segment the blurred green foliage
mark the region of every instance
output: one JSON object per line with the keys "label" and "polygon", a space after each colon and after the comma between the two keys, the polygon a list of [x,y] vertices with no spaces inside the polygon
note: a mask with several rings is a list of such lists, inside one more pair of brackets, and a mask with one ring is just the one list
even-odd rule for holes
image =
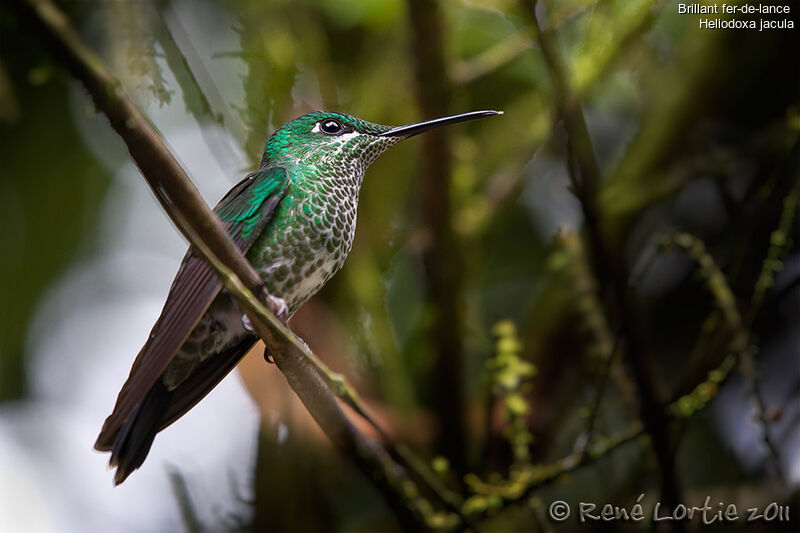
{"label": "blurred green foliage", "polygon": [[[23,357],[28,323],[47,286],[63,272],[81,251],[86,252],[93,243],[88,237],[96,226],[98,211],[109,181],[108,177],[86,148],[68,113],[68,79],[37,46],[18,46],[19,32],[11,20],[5,16],[0,19],[0,49],[5,51],[0,58],[0,69],[3,73],[2,107],[7,110],[0,125],[0,230],[0,277],[3,281],[0,285],[0,401],[19,398],[26,392],[26,379]],[[13,55],[7,52],[18,49]]]}

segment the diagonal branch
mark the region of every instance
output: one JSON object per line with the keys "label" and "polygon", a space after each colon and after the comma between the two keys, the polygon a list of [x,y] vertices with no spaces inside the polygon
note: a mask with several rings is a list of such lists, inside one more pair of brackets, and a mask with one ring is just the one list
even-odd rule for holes
{"label": "diagonal branch", "polygon": [[266,297],[260,278],[224,231],[218,221],[158,133],[95,54],[84,44],[63,13],[49,0],[16,0],[10,5],[38,35],[51,53],[86,87],[98,109],[106,115],[112,127],[126,144],[132,157],[165,210],[181,232],[215,269],[226,287],[235,298],[269,348],[280,370],[320,426],[340,451],[357,465],[384,497],[405,529],[417,530],[426,529],[426,503],[408,489],[409,481],[402,469],[391,460],[386,452],[361,434],[344,414],[336,399],[315,368],[311,352],[255,295]]}

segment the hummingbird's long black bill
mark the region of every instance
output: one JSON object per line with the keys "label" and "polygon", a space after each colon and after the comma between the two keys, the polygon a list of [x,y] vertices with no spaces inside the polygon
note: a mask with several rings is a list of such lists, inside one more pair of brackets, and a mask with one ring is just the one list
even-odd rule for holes
{"label": "hummingbird's long black bill", "polygon": [[444,126],[478,119],[503,114],[503,111],[487,110],[475,111],[460,114],[402,126],[395,127],[377,135],[385,137],[409,137],[435,129]]}

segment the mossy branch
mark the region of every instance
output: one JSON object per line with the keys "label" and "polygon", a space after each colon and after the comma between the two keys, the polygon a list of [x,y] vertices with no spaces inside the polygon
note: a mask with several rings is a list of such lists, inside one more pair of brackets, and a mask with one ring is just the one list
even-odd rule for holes
{"label": "mossy branch", "polygon": [[774,284],[776,275],[783,267],[783,259],[790,248],[793,236],[792,231],[796,226],[794,222],[800,206],[800,185],[796,184],[784,200],[783,208],[778,225],[770,236],[770,244],[755,286],[752,295],[748,317],[751,324],[760,310],[768,292]]}
{"label": "mossy branch", "polygon": [[[754,357],[757,347],[753,341],[751,330],[754,313],[749,321],[745,321],[739,309],[739,305],[726,277],[707,250],[702,240],[687,233],[678,233],[660,238],[660,245],[666,247],[675,246],[685,251],[696,263],[709,291],[732,333],[728,354],[717,368],[709,372],[707,380],[699,384],[689,393],[683,396],[670,408],[674,413],[686,416],[707,405],[715,395],[719,387],[727,378],[738,360],[742,374],[745,379],[756,410],[756,415],[762,434],[762,441],[774,466],[778,478],[782,480],[779,451],[770,435],[766,404],[758,385],[757,369]],[[773,233],[770,247],[754,289],[753,305],[752,310],[757,312],[766,291],[780,267],[780,261],[797,205],[796,188],[786,199],[779,225]]]}
{"label": "mossy branch", "polygon": [[464,502],[464,513],[470,516],[482,516],[495,513],[509,505],[526,500],[537,490],[557,480],[562,476],[594,462],[626,444],[638,439],[644,432],[641,424],[637,422],[627,429],[610,437],[596,439],[596,442],[589,447],[588,453],[577,451],[550,463],[544,464],[521,464],[512,468],[508,478],[499,482],[487,482],[472,474],[467,474],[465,481],[474,494]]}

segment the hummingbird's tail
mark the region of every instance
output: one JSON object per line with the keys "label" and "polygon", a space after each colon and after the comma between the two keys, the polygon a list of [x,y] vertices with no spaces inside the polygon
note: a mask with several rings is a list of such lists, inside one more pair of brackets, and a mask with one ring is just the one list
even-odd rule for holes
{"label": "hummingbird's tail", "polygon": [[148,454],[157,433],[161,431],[183,415],[211,391],[236,365],[255,343],[256,338],[248,336],[232,347],[220,353],[210,357],[191,373],[189,377],[173,390],[168,390],[160,378],[128,417],[115,436],[101,434],[95,447],[100,450],[108,450],[102,443],[110,440],[114,443],[110,448],[111,454],[110,465],[117,468],[114,480],[115,485],[122,483],[130,474],[141,466]]}
{"label": "hummingbird's tail", "polygon": [[149,452],[159,428],[162,416],[169,404],[172,395],[160,379],[133,412],[120,430],[112,448],[110,466],[117,468],[114,479],[114,485],[119,485],[135,470],[142,465]]}

